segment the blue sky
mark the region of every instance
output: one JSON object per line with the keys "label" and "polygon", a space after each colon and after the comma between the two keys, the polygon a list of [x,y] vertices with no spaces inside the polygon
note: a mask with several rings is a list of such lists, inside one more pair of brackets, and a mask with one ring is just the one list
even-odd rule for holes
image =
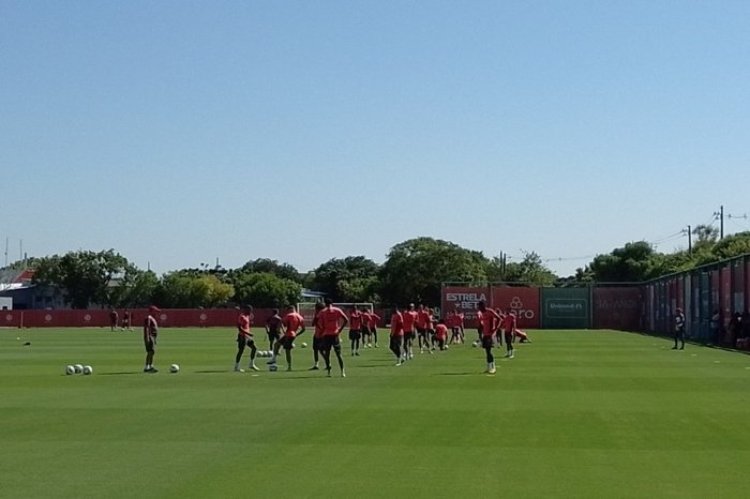
{"label": "blue sky", "polygon": [[[164,271],[216,261],[231,268],[258,257],[274,258],[308,270],[331,258],[362,254],[382,263],[390,247],[414,236],[443,238],[491,256],[503,251],[518,259],[524,251],[537,251],[559,275],[569,275],[596,255],[635,240],[661,241],[658,250],[669,251],[688,244],[678,233],[684,227],[713,221],[712,214],[723,204],[728,215],[749,214],[750,148],[750,2],[642,1],[452,1],[207,1],[49,2],[0,0],[0,238],[10,238],[10,261],[18,257],[20,238],[28,254],[40,256],[76,249],[116,249],[138,265]],[[733,218],[725,223],[726,233],[750,229],[750,220]]]}

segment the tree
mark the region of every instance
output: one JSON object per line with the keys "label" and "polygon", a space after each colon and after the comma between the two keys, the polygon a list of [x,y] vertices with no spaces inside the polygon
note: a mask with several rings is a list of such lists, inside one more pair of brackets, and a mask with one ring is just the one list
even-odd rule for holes
{"label": "tree", "polygon": [[302,277],[295,267],[287,263],[280,263],[276,260],[265,258],[257,258],[259,259],[249,261],[240,268],[239,267],[238,272],[243,273],[266,273],[273,274],[281,278],[291,280],[300,283],[302,282]]}
{"label": "tree", "polygon": [[540,256],[537,253],[533,252],[525,252],[523,260],[518,265],[519,282],[529,283],[539,286],[550,286],[557,280],[557,276],[544,265]]}
{"label": "tree", "polygon": [[453,243],[426,237],[422,237],[399,243],[391,249],[381,270],[381,292],[384,299],[396,303],[404,304],[417,301],[432,304],[439,303],[442,283],[447,281],[462,282],[484,282],[487,278],[487,260],[481,253],[463,248]]}
{"label": "tree", "polygon": [[695,226],[692,230],[692,234],[696,236],[696,240],[693,245],[694,250],[699,250],[705,247],[710,248],[717,242],[719,235],[719,230],[715,227],[708,225],[702,224]]}
{"label": "tree", "polygon": [[279,307],[299,302],[301,297],[301,286],[292,280],[284,279],[269,273],[242,273],[237,276],[234,283],[235,291],[235,301],[240,304],[250,304],[254,306],[263,308],[272,307]]}
{"label": "tree", "polygon": [[651,245],[644,241],[627,243],[624,247],[615,249],[609,254],[596,256],[589,267],[596,281],[601,282],[641,282],[657,276],[658,272],[655,260],[656,253]]}
{"label": "tree", "polygon": [[378,274],[379,266],[371,260],[363,256],[350,256],[343,259],[335,258],[323,263],[314,271],[312,281],[312,288],[325,293],[328,297],[337,302],[370,302],[377,301]]}
{"label": "tree", "polygon": [[131,273],[127,273],[125,277],[120,281],[118,286],[112,289],[110,295],[110,305],[120,308],[141,307],[146,307],[154,303],[154,299],[157,291],[160,285],[160,281],[154,272],[137,270]]}
{"label": "tree", "polygon": [[58,287],[63,291],[66,301],[75,309],[86,309],[92,304],[111,304],[110,298],[111,284],[116,284],[117,280],[127,277],[131,273],[136,271],[135,267],[129,264],[126,258],[111,250],[97,252],[89,251],[70,252],[61,257],[57,255],[40,259],[37,264],[33,282],[43,285],[49,285]]}
{"label": "tree", "polygon": [[717,258],[718,259],[725,259],[739,256],[746,253],[750,253],[750,231],[746,231],[727,236],[713,246],[712,251]]}
{"label": "tree", "polygon": [[159,287],[154,293],[154,301],[161,306],[169,308],[182,308],[213,307],[226,305],[228,301],[235,293],[233,286],[220,280],[217,276],[209,274],[199,275],[192,275],[188,273],[184,273],[177,271],[164,276]]}

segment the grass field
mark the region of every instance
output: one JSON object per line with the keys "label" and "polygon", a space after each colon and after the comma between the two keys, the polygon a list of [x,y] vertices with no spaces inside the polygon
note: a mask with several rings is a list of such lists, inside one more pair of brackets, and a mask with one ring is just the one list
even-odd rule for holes
{"label": "grass field", "polygon": [[[152,375],[141,373],[143,357],[139,333],[113,333],[103,330],[0,330],[0,497],[176,497],[526,497],[747,497],[750,463],[750,358],[742,354],[688,345],[687,351],[672,351],[665,339],[611,331],[532,331],[533,344],[519,346],[515,360],[499,362],[498,375],[486,376],[482,350],[462,345],[434,355],[424,354],[398,369],[385,348],[365,350],[360,358],[346,357],[348,378],[325,378],[321,372],[308,372],[312,351],[296,348],[294,372],[233,373],[234,335],[232,330],[163,329],[156,361],[162,372]],[[94,366],[93,376],[64,376],[64,365],[78,362]],[[176,361],[183,371],[173,376],[165,369]]]}

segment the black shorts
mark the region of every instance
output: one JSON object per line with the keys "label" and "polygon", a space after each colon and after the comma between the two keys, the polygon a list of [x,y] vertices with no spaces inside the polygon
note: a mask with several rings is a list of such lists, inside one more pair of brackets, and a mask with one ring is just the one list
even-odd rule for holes
{"label": "black shorts", "polygon": [[391,336],[390,339],[390,350],[394,350],[401,347],[402,343],[402,337],[400,336]]}
{"label": "black shorts", "polygon": [[417,334],[421,337],[425,337],[427,333],[427,330],[423,328],[417,328]]}
{"label": "black shorts", "polygon": [[453,336],[459,336],[460,334],[460,328],[454,327],[451,329],[452,335]]}
{"label": "black shorts", "polygon": [[349,333],[349,339],[352,340],[356,340],[361,338],[361,331],[359,330],[350,330]]}
{"label": "black shorts", "polygon": [[321,350],[330,351],[332,348],[337,351],[340,351],[341,347],[340,340],[338,335],[327,335],[322,337],[322,341]]}
{"label": "black shorts", "polygon": [[238,348],[242,349],[246,346],[253,348],[254,346],[254,339],[252,335],[248,336],[242,335],[241,334],[237,336],[237,338],[236,343],[237,341]]}
{"label": "black shorts", "polygon": [[505,333],[504,331],[504,336],[506,344],[510,345],[513,341],[514,336],[512,331],[506,331]]}
{"label": "black shorts", "polygon": [[268,332],[267,334],[269,342],[273,343],[277,341],[281,338],[281,336],[280,332]]}
{"label": "black shorts", "polygon": [[314,336],[312,342],[312,349],[315,351],[320,351],[322,348],[322,340],[323,338],[318,336]]}
{"label": "black shorts", "polygon": [[435,335],[435,330],[433,329],[428,329],[427,333],[428,333],[430,337],[434,337]]}
{"label": "black shorts", "polygon": [[294,348],[294,343],[295,337],[285,336],[281,338],[280,337],[279,341],[282,347],[286,350],[290,350]]}
{"label": "black shorts", "polygon": [[404,332],[404,337],[403,335],[404,341],[410,341],[414,339],[415,335],[416,334],[412,331],[413,332]]}
{"label": "black shorts", "polygon": [[153,338],[147,339],[149,340],[144,339],[144,343],[145,349],[147,353],[155,353],[156,339],[152,337]]}
{"label": "black shorts", "polygon": [[492,336],[483,336],[482,339],[482,348],[489,349],[493,348],[494,344]]}

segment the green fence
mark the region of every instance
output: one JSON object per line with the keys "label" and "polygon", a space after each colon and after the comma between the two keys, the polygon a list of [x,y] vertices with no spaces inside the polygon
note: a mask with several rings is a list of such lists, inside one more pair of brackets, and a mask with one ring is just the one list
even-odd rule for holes
{"label": "green fence", "polygon": [[591,291],[589,287],[583,288],[541,288],[542,329],[587,329],[591,327]]}

